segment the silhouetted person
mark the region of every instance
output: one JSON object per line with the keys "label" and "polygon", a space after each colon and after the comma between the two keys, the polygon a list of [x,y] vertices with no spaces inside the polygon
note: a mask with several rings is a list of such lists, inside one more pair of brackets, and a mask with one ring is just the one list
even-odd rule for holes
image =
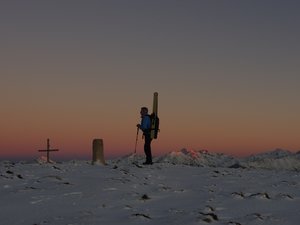
{"label": "silhouetted person", "polygon": [[140,112],[141,116],[141,123],[136,125],[138,126],[137,127],[143,131],[144,140],[145,140],[144,146],[144,150],[146,157],[146,161],[142,164],[147,165],[152,164],[152,160],[151,145],[151,140],[152,142],[151,135],[151,120],[149,115],[148,114],[148,108],[146,107],[142,107]]}

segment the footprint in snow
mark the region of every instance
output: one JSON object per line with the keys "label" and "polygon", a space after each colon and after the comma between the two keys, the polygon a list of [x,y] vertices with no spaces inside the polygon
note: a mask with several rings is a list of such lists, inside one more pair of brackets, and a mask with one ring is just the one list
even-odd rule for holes
{"label": "footprint in snow", "polygon": [[136,214],[132,214],[132,217],[140,218],[144,219],[151,220],[151,217],[148,215],[141,213],[134,213]]}
{"label": "footprint in snow", "polygon": [[242,192],[233,192],[231,195],[236,198],[240,199],[251,198],[266,199],[271,199],[270,195],[269,194],[265,192],[263,193],[247,194],[246,194]]}
{"label": "footprint in snow", "polygon": [[240,199],[244,199],[245,198],[245,194],[242,192],[233,192],[231,195],[236,198]]}
{"label": "footprint in snow", "polygon": [[204,207],[206,208],[202,211],[205,213],[208,213],[216,211],[215,210],[212,206],[208,205]]}
{"label": "footprint in snow", "polygon": [[274,198],[279,199],[293,200],[294,199],[291,195],[282,193],[278,193],[280,194],[276,195],[277,196]]}
{"label": "footprint in snow", "polygon": [[211,223],[215,221],[219,221],[219,220],[218,216],[214,213],[210,212],[211,213],[205,213],[201,212],[198,214],[202,215],[198,218],[201,220],[208,223]]}
{"label": "footprint in snow", "polygon": [[271,198],[268,193],[264,192],[266,193],[258,193],[252,194],[248,197],[252,198],[251,197],[263,199],[271,199]]}
{"label": "footprint in snow", "polygon": [[216,213],[215,212],[215,208],[209,205],[207,205],[206,207],[205,205],[204,211],[203,209],[200,213],[199,211],[200,216],[201,217],[197,218],[205,222],[210,223],[215,221],[219,221],[219,219]]}

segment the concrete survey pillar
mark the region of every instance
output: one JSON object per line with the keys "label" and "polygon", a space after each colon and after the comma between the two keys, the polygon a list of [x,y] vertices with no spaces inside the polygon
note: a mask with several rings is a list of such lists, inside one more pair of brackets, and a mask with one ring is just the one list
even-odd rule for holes
{"label": "concrete survey pillar", "polygon": [[98,164],[106,165],[104,157],[104,156],[103,139],[94,139],[93,142],[93,156],[92,163],[93,165],[97,164],[100,165]]}

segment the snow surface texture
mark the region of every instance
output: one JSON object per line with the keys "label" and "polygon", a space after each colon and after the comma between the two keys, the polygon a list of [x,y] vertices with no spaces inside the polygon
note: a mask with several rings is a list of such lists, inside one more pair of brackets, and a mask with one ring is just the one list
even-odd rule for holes
{"label": "snow surface texture", "polygon": [[298,225],[300,218],[300,192],[299,155],[280,150],[254,156],[240,160],[221,154],[215,154],[204,151],[195,151],[181,150],[156,159],[153,165],[144,166],[140,165],[144,160],[143,156],[130,155],[116,160],[109,161],[107,166],[94,165],[86,161],[72,161],[60,163],[47,164],[40,160],[35,163],[14,163],[7,161],[0,162],[0,225],[42,225],[46,224],[61,225],[131,224],[152,224],[159,225],[171,224],[186,225],[191,224],[262,225]]}

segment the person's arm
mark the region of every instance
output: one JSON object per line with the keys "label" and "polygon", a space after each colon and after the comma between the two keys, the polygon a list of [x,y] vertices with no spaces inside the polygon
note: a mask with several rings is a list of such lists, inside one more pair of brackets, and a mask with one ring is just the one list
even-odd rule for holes
{"label": "person's arm", "polygon": [[150,130],[151,126],[151,121],[149,117],[150,116],[144,116],[141,121],[141,123],[138,127],[144,132],[148,130]]}

